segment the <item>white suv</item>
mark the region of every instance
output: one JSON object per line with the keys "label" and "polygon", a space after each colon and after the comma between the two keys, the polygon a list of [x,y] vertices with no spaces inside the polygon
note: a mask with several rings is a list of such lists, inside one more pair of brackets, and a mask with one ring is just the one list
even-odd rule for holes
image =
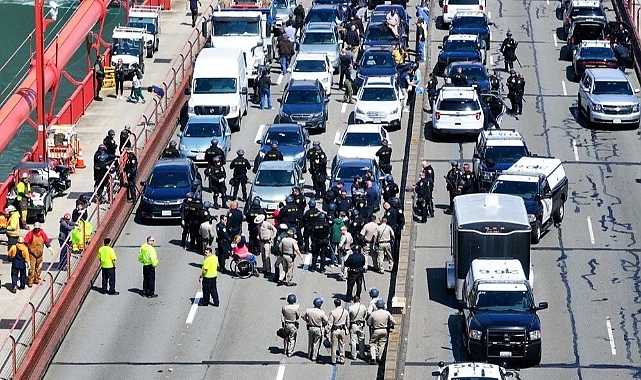
{"label": "white suv", "polygon": [[450,24],[452,20],[457,13],[468,13],[481,12],[485,13],[486,4],[485,0],[444,0],[443,7],[443,24]]}
{"label": "white suv", "polygon": [[364,123],[387,124],[400,127],[402,111],[401,95],[395,80],[393,76],[385,77],[369,77],[359,91],[357,97],[357,101],[355,107],[355,117],[356,123]]}
{"label": "white suv", "polygon": [[482,106],[479,100],[477,91],[471,87],[442,87],[435,102],[434,111],[432,115],[432,127],[435,134],[477,134],[484,129],[484,121],[485,119]]}
{"label": "white suv", "polygon": [[313,81],[317,80],[322,84],[327,96],[331,96],[331,89],[333,82],[333,68],[327,54],[309,53],[297,53],[295,60],[288,70],[292,74],[290,79],[299,80],[304,80]]}

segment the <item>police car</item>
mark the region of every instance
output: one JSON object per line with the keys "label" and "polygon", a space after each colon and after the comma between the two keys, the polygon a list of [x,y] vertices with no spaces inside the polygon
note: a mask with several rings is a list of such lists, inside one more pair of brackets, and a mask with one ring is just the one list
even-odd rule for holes
{"label": "police car", "polygon": [[584,40],[577,49],[572,58],[573,75],[574,79],[578,81],[581,77],[584,71],[588,68],[617,68],[617,59],[611,45],[610,41],[596,40]]}
{"label": "police car", "polygon": [[484,129],[485,123],[485,115],[477,91],[471,87],[442,87],[435,102],[434,111],[432,115],[432,129],[434,133],[439,135],[450,134],[477,134]]}
{"label": "police car", "polygon": [[400,91],[396,82],[395,77],[391,76],[385,77],[370,77],[366,79],[365,83],[358,92],[355,108],[355,119],[356,123],[364,123],[387,124],[400,127],[402,114],[402,104]]}
{"label": "police car", "polygon": [[502,380],[513,376],[513,373],[505,370],[504,368],[497,365],[486,363],[467,362],[455,363],[447,365],[443,362],[438,362],[439,370],[431,372],[434,379],[443,380],[466,379]]}
{"label": "police car", "polygon": [[526,145],[525,140],[519,132],[513,129],[490,129],[479,134],[475,148],[473,158],[473,171],[477,181],[477,185],[480,190],[485,190],[490,188],[496,176],[496,175],[509,168],[522,157],[531,155]]}

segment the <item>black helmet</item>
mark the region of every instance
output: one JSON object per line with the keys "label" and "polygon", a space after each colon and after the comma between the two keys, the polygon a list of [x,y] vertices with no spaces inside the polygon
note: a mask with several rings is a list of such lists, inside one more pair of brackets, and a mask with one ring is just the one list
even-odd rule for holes
{"label": "black helmet", "polygon": [[99,151],[103,152],[107,150],[107,148],[104,144],[100,144],[98,148]]}
{"label": "black helmet", "polygon": [[381,299],[380,299],[376,301],[375,306],[379,309],[384,309],[385,307],[385,301]]}
{"label": "black helmet", "polygon": [[194,193],[192,192],[188,192],[185,197],[188,198],[192,198],[194,197]]}
{"label": "black helmet", "polygon": [[290,304],[294,304],[297,300],[297,299],[296,295],[292,293],[287,296],[287,302]]}
{"label": "black helmet", "polygon": [[270,147],[274,148],[278,147],[278,141],[274,140],[272,140],[270,144]]}
{"label": "black helmet", "polygon": [[253,198],[252,203],[253,206],[260,206],[260,201],[261,201],[260,197],[257,196]]}
{"label": "black helmet", "polygon": [[387,174],[385,177],[385,181],[389,182],[393,182],[393,178],[392,174]]}
{"label": "black helmet", "polygon": [[336,203],[332,202],[328,205],[328,210],[333,212],[337,210],[337,206]]}
{"label": "black helmet", "polygon": [[170,141],[169,146],[170,147],[175,148],[177,145],[176,141]]}
{"label": "black helmet", "polygon": [[320,308],[321,307],[323,303],[323,299],[319,297],[318,297],[314,299],[313,302],[314,307]]}
{"label": "black helmet", "polygon": [[356,209],[352,209],[351,212],[351,216],[353,217],[357,217],[359,215],[359,211]]}
{"label": "black helmet", "polygon": [[300,186],[294,186],[292,189],[292,191],[299,191],[300,193],[301,189]]}
{"label": "black helmet", "polygon": [[322,212],[320,212],[317,217],[320,220],[325,220],[326,218],[326,214]]}
{"label": "black helmet", "polygon": [[312,199],[308,202],[308,206],[311,208],[315,208],[316,206],[316,201],[313,199]]}
{"label": "black helmet", "polygon": [[389,145],[388,144],[388,140],[386,139],[382,139],[381,144],[385,146]]}
{"label": "black helmet", "polygon": [[238,154],[236,155],[242,156],[246,153],[245,152],[242,148],[240,149],[238,149],[236,153]]}
{"label": "black helmet", "polygon": [[108,131],[108,135],[113,137],[113,135],[114,137],[116,133],[115,130],[111,129]]}
{"label": "black helmet", "polygon": [[211,140],[211,144],[214,146],[217,146],[218,142],[219,141],[215,138]]}
{"label": "black helmet", "polygon": [[399,207],[400,207],[400,199],[398,197],[394,197],[390,199],[390,205],[396,208]]}
{"label": "black helmet", "polygon": [[513,35],[512,34],[512,33],[510,29],[508,29],[506,33],[506,34],[508,37]]}
{"label": "black helmet", "polygon": [[289,203],[294,202],[294,197],[290,195],[286,197],[286,202]]}

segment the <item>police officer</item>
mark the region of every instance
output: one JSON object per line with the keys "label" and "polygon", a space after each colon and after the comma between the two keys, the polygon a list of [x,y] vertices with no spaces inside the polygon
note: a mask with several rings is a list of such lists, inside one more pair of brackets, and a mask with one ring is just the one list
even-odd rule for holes
{"label": "police officer", "polygon": [[436,75],[432,72],[430,73],[429,74],[429,79],[426,85],[426,89],[430,106],[430,111],[428,112],[432,113],[435,100],[436,100],[438,92],[438,80]]}
{"label": "police officer", "polygon": [[211,140],[211,145],[205,152],[205,160],[210,166],[214,166],[214,158],[219,157],[222,165],[225,165],[225,152],[218,145],[219,141],[215,138]]}
{"label": "police officer", "polygon": [[358,210],[361,216],[367,220],[370,215],[368,213],[369,210],[367,202],[365,196],[365,191],[361,189],[357,190],[354,195],[354,199],[353,208],[354,208]]}
{"label": "police officer", "polygon": [[[365,338],[364,327],[366,322],[367,312],[367,308],[361,304],[360,296],[356,295],[353,298],[353,303],[348,307],[350,340],[351,352],[350,350],[351,359],[364,358],[365,352]],[[356,352],[358,347],[358,355]]]}
{"label": "police officer", "polygon": [[427,180],[425,173],[421,171],[420,178],[413,187],[417,197],[416,204],[417,211],[421,219],[420,220],[421,223],[426,223],[428,214],[433,218],[433,209],[430,213],[428,210],[429,206],[429,200],[430,192],[429,188],[433,185]]}
{"label": "police officer", "polygon": [[512,37],[512,33],[509,29],[506,33],[506,37],[503,41],[501,46],[500,51],[503,54],[505,67],[505,71],[508,72],[509,69],[513,69],[513,63],[516,59],[516,55],[515,52],[518,44]]}
{"label": "police officer", "polygon": [[336,212],[338,213],[343,212],[348,213],[348,212],[351,207],[351,198],[347,196],[347,192],[345,189],[341,189],[339,197],[335,199],[334,203],[336,204]]}
{"label": "police officer", "polygon": [[316,140],[312,143],[312,147],[307,150],[306,154],[306,158],[309,162],[310,167],[311,166],[313,161],[315,158],[315,150],[318,145],[320,148],[320,141]]}
{"label": "police officer", "polygon": [[327,158],[325,153],[320,146],[321,145],[316,145],[313,149],[312,160],[310,160],[310,172],[312,176],[314,190],[316,199],[322,199],[325,195],[326,190],[327,162]]}
{"label": "police officer", "polygon": [[[279,244],[279,251],[281,255],[280,263],[283,267],[283,271],[285,272],[284,281],[281,281],[277,272],[276,280],[279,285],[296,286],[297,284],[293,282],[294,266],[294,261],[297,255],[302,260],[302,255],[297,241],[294,237],[296,234],[295,228],[293,227],[287,230],[287,236],[282,239]],[[277,264],[278,266],[278,259]]]}
{"label": "police officer", "polygon": [[386,218],[388,224],[392,229],[395,233],[397,229],[398,225],[398,213],[396,209],[392,207],[391,207],[390,203],[386,202],[383,205],[384,212],[383,217]]}
{"label": "police officer", "polygon": [[213,194],[213,204],[214,209],[219,209],[218,200],[219,196],[221,199],[221,207],[226,208],[226,188],[225,183],[226,173],[221,158],[217,156],[213,158],[213,164],[210,170],[210,190]]}
{"label": "police officer", "polygon": [[233,173],[232,180],[233,193],[232,198],[234,200],[239,200],[237,197],[239,188],[242,184],[242,192],[243,196],[242,200],[245,201],[247,200],[247,190],[246,188],[248,179],[247,174],[248,171],[251,170],[251,164],[244,156],[245,153],[243,149],[239,149],[236,153],[237,153],[237,157],[233,159],[230,163],[230,169]]}
{"label": "police officer", "polygon": [[361,247],[355,243],[351,248],[352,254],[345,260],[344,265],[347,269],[347,279],[346,302],[351,302],[354,285],[356,285],[356,290],[355,295],[360,297],[364,280],[364,274],[366,263],[366,259],[361,251]]}
{"label": "police officer", "polygon": [[309,240],[312,239],[314,229],[314,225],[320,212],[317,207],[316,201],[312,199],[308,203],[309,209],[304,213],[303,218],[303,225],[304,229],[303,234],[303,241],[304,239],[303,250],[306,252],[310,252]]}
{"label": "police officer", "polygon": [[372,181],[367,181],[366,184],[365,196],[364,198],[367,205],[366,212],[368,216],[373,215],[376,202],[380,202],[380,199],[378,193],[374,187]]}
{"label": "police officer", "polygon": [[266,220],[266,214],[261,214],[256,217],[253,222],[256,226],[258,233],[257,238],[259,246],[258,251],[261,257],[262,265],[262,271],[267,275],[272,275],[271,264],[272,247],[277,234],[277,230],[271,222]]}
{"label": "police officer", "polygon": [[364,189],[362,185],[362,177],[359,175],[355,175],[354,178],[353,182],[350,189],[352,200],[352,205],[354,205],[356,201],[356,194],[358,190],[362,190]]}
{"label": "police officer", "polygon": [[318,297],[313,300],[314,307],[306,310],[302,318],[307,323],[308,337],[308,350],[307,354],[309,359],[312,361],[317,361],[322,338],[323,336],[323,330],[328,323],[328,318],[324,311],[321,309],[323,302],[323,298]]}
{"label": "police officer", "polygon": [[104,138],[103,143],[105,145],[106,149],[106,153],[115,156],[117,152],[118,148],[114,138],[116,133],[115,130],[111,129],[108,132],[107,136]]}
{"label": "police officer", "polygon": [[369,291],[370,300],[368,303],[367,312],[368,316],[376,310],[376,302],[379,300],[383,300],[378,289],[376,287],[372,287]]}
{"label": "police officer", "polygon": [[300,186],[296,186],[292,188],[292,192],[291,196],[292,196],[301,216],[301,219],[305,209],[305,207],[306,199],[301,190]]}
{"label": "police officer", "polygon": [[498,69],[494,69],[492,74],[489,78],[490,86],[490,90],[499,92],[500,90],[500,78],[499,71]]}
{"label": "police officer", "polygon": [[228,214],[227,223],[227,228],[233,240],[236,235],[242,235],[242,223],[244,219],[242,212],[238,208],[238,202],[233,200],[230,204],[230,210]]}
{"label": "police officer", "polygon": [[297,298],[295,294],[289,294],[287,297],[287,305],[284,305],[281,310],[281,322],[285,333],[284,342],[284,353],[289,357],[291,357],[295,348],[297,336],[297,331],[299,326],[300,312],[300,307],[297,303]]}
{"label": "police officer", "polygon": [[387,174],[385,177],[385,184],[383,188],[383,198],[385,202],[388,202],[390,199],[398,196],[400,190],[398,184],[395,183],[392,174]]}
{"label": "police officer", "polygon": [[518,111],[517,114],[520,115],[522,114],[523,106],[523,99],[525,87],[525,80],[523,76],[523,73],[519,73],[517,77],[516,99],[516,103],[518,107]]}
{"label": "police officer", "polygon": [[133,151],[128,148],[127,149],[126,161],[124,167],[124,172],[126,177],[127,183],[127,202],[133,202],[136,198],[136,182],[138,166],[138,161],[136,156]]}
{"label": "police officer", "polygon": [[99,199],[102,199],[102,194],[104,187],[108,185],[108,180],[102,181],[102,180],[108,171],[109,163],[109,156],[105,151],[94,158],[94,174],[93,172],[94,180],[94,188]]}
{"label": "police officer", "polygon": [[332,222],[326,218],[326,214],[321,212],[318,215],[313,225],[312,242],[313,246],[312,257],[312,262],[308,271],[312,271],[316,270],[316,263],[320,258],[320,264],[319,273],[325,273],[325,264],[330,244],[330,226]]}
{"label": "police officer", "polygon": [[264,156],[263,161],[283,161],[284,159],[283,155],[278,148],[278,141],[274,140],[272,140],[270,146],[270,150],[267,151]]}
{"label": "police officer", "polygon": [[434,184],[435,173],[432,166],[431,166],[427,160],[423,160],[421,164],[422,169],[421,169],[426,175],[427,180],[431,182]]}
{"label": "police officer", "polygon": [[182,235],[181,240],[181,246],[183,249],[186,248],[186,239],[189,234],[190,216],[190,209],[192,205],[194,194],[193,192],[188,192],[185,197],[181,206],[180,212],[181,218]]}
{"label": "police officer", "polygon": [[510,75],[507,80],[508,96],[510,100],[511,104],[511,108],[510,112],[516,115],[519,111],[518,98],[519,86],[518,77],[515,70],[511,68]]}
{"label": "police officer", "polygon": [[371,313],[367,319],[367,323],[370,328],[370,351],[371,355],[370,364],[375,364],[382,361],[382,360],[390,329],[394,328],[395,322],[393,317],[385,308],[385,301],[381,300],[376,300],[376,306],[377,310]]}
{"label": "police officer", "polygon": [[463,172],[461,178],[464,182],[461,192],[462,195],[473,193],[475,191],[474,187],[476,180],[473,172],[472,172],[468,163],[463,164]]}
{"label": "police officer", "polygon": [[343,180],[339,180],[336,185],[332,186],[325,194],[323,198],[325,204],[328,205],[332,203],[336,203],[344,186],[344,182]]}
{"label": "police officer", "polygon": [[326,335],[331,341],[331,360],[332,364],[341,363],[339,364],[344,364],[345,358],[345,352],[344,348],[345,344],[345,340],[348,330],[349,314],[347,310],[342,306],[342,302],[338,299],[334,299],[334,303],[335,309],[330,312],[328,319],[328,330]]}
{"label": "police officer", "polygon": [[180,158],[181,156],[180,152],[177,148],[177,144],[176,141],[171,141],[168,147],[163,150],[162,157],[165,158]]}
{"label": "police officer", "polygon": [[455,196],[460,195],[459,182],[461,178],[462,173],[459,169],[459,165],[457,161],[451,161],[451,168],[448,172],[445,178],[446,180],[446,188],[449,193],[450,202],[447,212],[452,212],[454,208],[454,201]]}
{"label": "police officer", "polygon": [[392,149],[389,145],[388,139],[383,139],[381,142],[382,146],[375,154],[378,159],[379,168],[383,173],[387,174],[391,174],[392,168],[391,161],[392,153]]}
{"label": "police officer", "polygon": [[227,216],[223,214],[220,216],[220,220],[216,226],[217,246],[217,254],[219,262],[219,265],[221,269],[221,273],[226,273],[226,268],[225,263],[227,259],[230,255],[232,238],[228,232],[226,224],[227,224]]}
{"label": "police officer", "polygon": [[131,148],[132,146],[132,142],[128,140],[132,134],[130,125],[125,125],[123,130],[120,133],[119,139],[120,141],[119,149],[121,154],[127,148]]}
{"label": "police officer", "polygon": [[462,67],[457,67],[456,72],[453,76],[452,79],[452,84],[456,87],[467,87],[468,85],[468,79],[466,75],[462,72]]}
{"label": "police officer", "polygon": [[200,235],[199,230],[204,218],[204,214],[205,208],[202,201],[202,196],[200,193],[196,193],[188,209],[190,244],[190,249],[195,250],[200,248]]}
{"label": "police officer", "polygon": [[259,197],[255,197],[252,201],[251,205],[246,213],[245,218],[246,223],[247,221],[249,236],[249,248],[250,252],[256,256],[259,256],[260,247],[258,239],[258,226],[255,221],[258,216],[262,215],[266,218],[267,215],[265,210],[261,206]]}
{"label": "police officer", "polygon": [[362,243],[362,237],[360,233],[363,228],[365,224],[365,219],[363,219],[359,211],[353,208],[350,213],[350,221],[348,227],[348,232],[352,235],[353,239],[357,241],[359,244]]}

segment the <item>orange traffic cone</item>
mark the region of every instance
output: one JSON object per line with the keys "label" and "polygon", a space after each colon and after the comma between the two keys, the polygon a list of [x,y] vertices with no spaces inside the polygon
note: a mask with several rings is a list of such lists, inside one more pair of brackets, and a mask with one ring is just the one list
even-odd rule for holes
{"label": "orange traffic cone", "polygon": [[82,149],[80,149],[79,152],[77,159],[77,161],[75,167],[79,169],[83,169],[86,168],[86,164],[84,163],[84,159],[82,151]]}

